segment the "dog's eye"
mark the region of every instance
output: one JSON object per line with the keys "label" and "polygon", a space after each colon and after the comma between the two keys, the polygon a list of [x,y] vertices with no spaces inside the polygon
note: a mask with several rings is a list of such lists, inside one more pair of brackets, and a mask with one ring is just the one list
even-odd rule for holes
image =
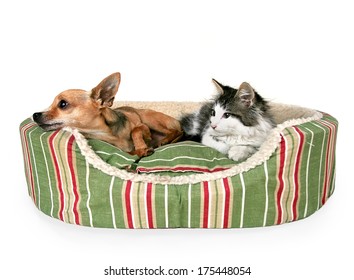
{"label": "dog's eye", "polygon": [[68,106],[68,102],[64,100],[60,100],[62,101],[59,101],[58,106],[60,109],[64,109]]}

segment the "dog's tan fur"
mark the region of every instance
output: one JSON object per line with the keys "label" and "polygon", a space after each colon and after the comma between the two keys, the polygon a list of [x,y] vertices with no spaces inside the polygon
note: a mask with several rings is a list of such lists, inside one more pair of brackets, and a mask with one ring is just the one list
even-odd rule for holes
{"label": "dog's tan fur", "polygon": [[44,130],[52,130],[62,128],[66,126],[76,128],[88,138],[93,138],[102,140],[112,144],[126,152],[142,157],[151,154],[156,147],[177,141],[182,136],[182,132],[180,124],[177,120],[163,113],[147,109],[138,109],[126,106],[113,109],[109,108],[113,105],[114,98],[118,90],[121,78],[120,73],[113,73],[102,81],[94,88],[90,91],[75,89],[66,90],[55,97],[54,101],[47,111],[37,113],[33,114],[33,118]]}

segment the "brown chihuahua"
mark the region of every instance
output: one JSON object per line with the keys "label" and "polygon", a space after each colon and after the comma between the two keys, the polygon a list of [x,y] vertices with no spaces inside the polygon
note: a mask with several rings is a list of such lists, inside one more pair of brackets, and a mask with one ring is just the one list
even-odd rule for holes
{"label": "brown chihuahua", "polygon": [[66,90],[58,95],[47,111],[34,113],[33,120],[46,131],[69,127],[76,128],[88,138],[93,138],[102,140],[112,144],[126,152],[141,157],[149,155],[153,153],[153,149],[162,145],[175,142],[182,137],[182,131],[179,121],[163,113],[147,109],[138,109],[130,107],[121,107],[114,109],[110,108],[117,93],[121,78],[120,73],[113,73],[102,81],[94,88],[90,91],[75,89]]}

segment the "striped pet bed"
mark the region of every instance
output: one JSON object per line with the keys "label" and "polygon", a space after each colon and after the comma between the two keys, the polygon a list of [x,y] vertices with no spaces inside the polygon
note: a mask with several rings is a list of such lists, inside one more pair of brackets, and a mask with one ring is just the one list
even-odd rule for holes
{"label": "striped pet bed", "polygon": [[[313,110],[287,105],[272,103],[271,108],[278,124],[258,151],[244,162],[236,163],[217,151],[195,142],[182,142],[157,148],[155,153],[138,161],[136,157],[125,153],[109,144],[98,140],[86,139],[75,129],[66,129],[49,132],[45,132],[30,119],[23,121],[20,126],[24,163],[29,195],[39,210],[48,215],[68,223],[93,227],[118,228],[239,228],[277,225],[302,219],[312,214],[324,205],[333,192],[335,183],[335,150],[338,121],[330,115]],[[187,112],[197,108],[199,104],[169,102],[153,103],[130,102],[134,107],[150,107],[177,117],[182,112]]]}

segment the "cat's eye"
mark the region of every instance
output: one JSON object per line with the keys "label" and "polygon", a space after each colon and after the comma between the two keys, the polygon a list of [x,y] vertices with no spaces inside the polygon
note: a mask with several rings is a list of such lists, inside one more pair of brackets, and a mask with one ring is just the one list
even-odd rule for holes
{"label": "cat's eye", "polygon": [[213,108],[211,111],[211,116],[215,116],[215,110]]}
{"label": "cat's eye", "polygon": [[64,109],[68,107],[67,106],[70,104],[65,100],[60,100],[58,104],[58,106],[60,109]]}
{"label": "cat's eye", "polygon": [[224,113],[223,116],[226,120],[228,118],[233,114],[229,113]]}

